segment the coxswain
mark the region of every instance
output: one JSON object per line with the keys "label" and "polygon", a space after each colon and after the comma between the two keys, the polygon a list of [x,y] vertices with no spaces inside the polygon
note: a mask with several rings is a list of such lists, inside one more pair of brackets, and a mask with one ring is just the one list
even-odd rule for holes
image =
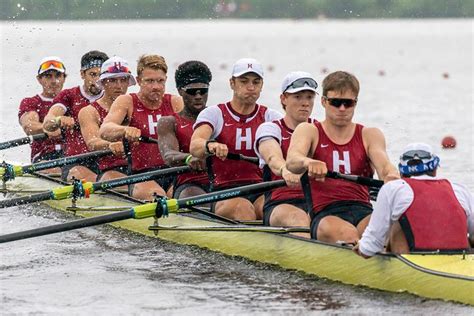
{"label": "coxswain", "polygon": [[161,118],[158,123],[159,145],[162,156],[168,166],[172,166],[189,165],[193,170],[193,172],[176,176],[173,192],[173,198],[181,198],[199,195],[209,192],[209,182],[205,168],[205,163],[204,159],[200,159],[193,156],[189,153],[189,147],[193,130],[193,126],[199,113],[206,107],[208,97],[209,85],[212,79],[212,75],[207,65],[199,61],[188,61],[179,65],[175,73],[175,80],[177,89],[184,102],[184,107],[182,111],[171,116],[166,116]]}
{"label": "coxswain", "polygon": [[[139,142],[140,135],[154,139],[158,138],[156,127],[158,120],[163,116],[169,116],[181,111],[183,107],[182,97],[165,93],[168,67],[163,57],[158,55],[144,55],[139,58],[137,66],[137,82],[140,88],[138,93],[132,93],[119,96],[112,105],[100,129],[99,133],[102,138],[112,142],[120,141],[125,138],[130,143],[131,149],[131,168],[133,173],[139,173],[166,167],[159,150],[158,144],[152,143]],[[130,186],[130,194],[136,198],[144,200],[152,200],[155,194],[166,197],[166,192],[171,186],[173,178],[160,178],[155,180],[136,184]]]}
{"label": "coxswain", "polygon": [[[318,84],[310,73],[299,71],[288,73],[282,82],[280,101],[285,112],[284,118],[271,122],[266,122],[260,125],[256,133],[256,143],[255,148],[263,167],[264,179],[269,180],[278,180],[283,178],[287,182],[287,187],[278,188],[266,194],[264,206],[264,225],[271,226],[288,226],[309,227],[310,223],[310,218],[306,210],[306,202],[300,184],[300,174],[294,174],[286,169],[285,161],[290,140],[294,130],[300,123],[307,122],[312,123],[316,121],[310,117],[312,112]],[[302,237],[311,237],[306,233],[297,233]]]}
{"label": "coxswain", "polygon": [[389,239],[388,250],[394,253],[407,253],[419,251],[437,252],[466,250],[474,245],[474,197],[467,187],[437,176],[437,172],[440,160],[434,153],[430,145],[422,143],[412,143],[407,146],[400,157],[399,169],[402,179],[389,182],[382,187],[378,194],[377,202],[368,225],[359,242],[353,249],[356,253],[366,258],[370,257],[384,250],[385,242]]}
{"label": "coxswain", "polygon": [[325,111],[325,121],[314,123],[301,123],[294,131],[288,151],[287,168],[294,173],[309,172],[311,190],[307,195],[312,205],[311,218],[312,216],[311,229],[312,238],[332,243],[341,242],[352,243],[359,239],[367,224],[372,212],[368,188],[358,184],[342,180],[330,179],[324,179],[328,170],[368,177],[372,177],[375,169],[380,179],[387,181],[399,178],[398,170],[390,162],[386,151],[385,138],[382,132],[376,128],[366,127],[352,121],[358,100],[359,88],[359,82],[355,76],[342,70],[329,74],[323,81],[322,86],[323,90],[321,101]]}
{"label": "coxswain", "polygon": [[[53,137],[57,137],[63,134],[64,138],[64,154],[66,157],[85,153],[89,152],[82,136],[79,125],[78,118],[79,111],[84,107],[97,100],[102,96],[102,89],[96,84],[100,74],[100,68],[104,61],[109,58],[105,53],[98,51],[91,51],[82,56],[80,74],[83,81],[82,85],[61,91],[53,100],[53,104],[44,120],[43,127],[44,131],[49,135]],[[94,181],[97,176],[97,164],[94,158],[80,163],[64,166],[62,169],[62,176],[63,180],[70,180],[72,177],[89,181]]]}
{"label": "coxswain", "polygon": [[[55,56],[50,56],[42,59],[38,69],[36,78],[38,82],[42,87],[42,92],[32,97],[24,98],[21,102],[18,115],[20,124],[24,131],[28,135],[34,135],[44,133],[43,128],[43,121],[49,110],[53,104],[53,99],[59,94],[63,87],[66,77],[66,69],[61,59]],[[52,137],[44,140],[36,140],[31,143],[31,162],[34,163],[43,160],[51,160],[63,157],[62,146],[62,141],[60,137]]]}
{"label": "coxswain", "polygon": [[82,135],[90,152],[93,151],[109,149],[115,154],[99,158],[98,163],[98,168],[99,172],[96,181],[104,181],[125,176],[127,171],[127,162],[124,158],[124,147],[122,141],[110,142],[99,137],[99,130],[113,102],[121,95],[127,93],[128,87],[135,85],[136,83],[135,79],[131,72],[128,62],[120,57],[116,56],[109,59],[103,63],[99,79],[97,83],[102,88],[104,92],[101,98],[80,110],[78,117]]}
{"label": "coxswain", "polygon": [[[234,64],[230,81],[230,87],[233,91],[233,96],[231,101],[206,108],[199,114],[194,127],[194,132],[191,140],[190,153],[195,157],[202,159],[211,154],[211,167],[208,171],[212,185],[212,190],[219,190],[247,184],[262,182],[262,173],[258,166],[246,161],[226,161],[227,153],[234,153],[252,157],[256,157],[253,147],[256,130],[260,124],[278,119],[282,117],[280,113],[257,103],[263,87],[263,66],[256,59],[244,58],[239,60]],[[239,220],[254,220],[263,218],[263,204],[264,200],[262,194],[255,194],[245,197],[241,197],[218,202],[214,206],[215,213],[228,218]]]}

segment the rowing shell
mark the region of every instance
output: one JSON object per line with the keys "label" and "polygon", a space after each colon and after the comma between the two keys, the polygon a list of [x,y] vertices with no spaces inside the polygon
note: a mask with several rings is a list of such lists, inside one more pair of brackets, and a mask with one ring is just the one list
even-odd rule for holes
{"label": "rowing shell", "polygon": [[[162,230],[157,235],[148,228],[156,224],[152,218],[138,220],[134,219],[117,222],[110,225],[134,232],[182,244],[193,245],[230,255],[243,257],[255,261],[277,265],[284,268],[301,271],[320,277],[353,285],[361,285],[377,289],[394,292],[407,292],[424,297],[453,301],[474,305],[474,254],[415,254],[405,255],[379,254],[370,259],[364,259],[352,253],[351,248],[287,235],[262,232],[206,231],[184,231]],[[159,219],[159,224],[169,226],[222,226],[222,223],[213,220],[201,218],[191,214],[171,214],[168,218]],[[86,207],[109,207],[129,205],[137,205],[110,195],[101,195],[78,201],[78,205]],[[13,183],[9,183],[10,188],[28,190],[41,188],[47,190],[58,185],[48,180],[33,178],[17,178]],[[45,202],[56,210],[65,211],[71,205],[69,200]],[[96,211],[78,211],[77,216],[88,217],[102,214]]]}

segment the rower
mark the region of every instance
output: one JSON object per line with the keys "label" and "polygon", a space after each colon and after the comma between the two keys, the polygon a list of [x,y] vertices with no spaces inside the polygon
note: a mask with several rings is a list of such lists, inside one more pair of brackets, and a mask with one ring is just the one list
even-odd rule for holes
{"label": "rower", "polygon": [[354,251],[365,258],[370,257],[383,250],[385,242],[389,235],[389,248],[392,253],[407,253],[417,251],[442,251],[465,250],[469,247],[468,234],[470,238],[471,246],[474,246],[474,198],[466,186],[455,183],[437,176],[437,171],[440,159],[434,153],[430,145],[422,143],[414,143],[407,146],[400,157],[399,169],[403,179],[390,182],[384,185],[379,192],[376,205],[368,226],[358,244],[354,247]]}
{"label": "rower", "polygon": [[[66,69],[61,59],[55,56],[50,56],[42,59],[40,63],[36,78],[38,82],[42,87],[42,92],[32,97],[24,98],[21,102],[18,115],[20,124],[24,131],[28,135],[34,135],[43,133],[43,121],[53,103],[53,99],[57,96],[62,89],[66,78]],[[34,163],[43,160],[49,160],[61,158],[63,154],[61,146],[62,142],[60,138],[48,138],[44,140],[36,140],[31,143],[31,162]]]}
{"label": "rower", "polygon": [[188,61],[178,66],[175,75],[175,80],[177,89],[184,102],[184,107],[182,111],[171,116],[162,117],[159,121],[157,128],[159,136],[159,147],[166,164],[169,166],[189,165],[195,172],[178,175],[174,185],[173,198],[181,198],[199,195],[209,192],[209,184],[207,173],[203,172],[205,168],[205,160],[194,157],[189,153],[189,147],[193,130],[193,126],[199,113],[206,107],[208,96],[209,84],[212,79],[212,75],[207,65],[199,61]]}
{"label": "rower", "polygon": [[[102,138],[112,142],[118,141],[124,138],[131,143],[132,173],[138,173],[166,167],[156,143],[138,143],[138,139],[143,136],[157,139],[156,125],[161,116],[168,116],[181,111],[183,107],[182,97],[165,93],[168,67],[163,57],[158,55],[144,55],[139,58],[137,68],[137,81],[140,88],[139,92],[127,94],[118,97],[112,105],[100,129],[99,133]],[[173,178],[161,178],[154,181],[148,181],[130,186],[130,194],[139,199],[146,200],[152,200],[155,193],[161,196],[165,196],[172,183]]]}
{"label": "rower", "polygon": [[[87,153],[88,150],[80,131],[78,120],[79,111],[84,107],[102,97],[102,90],[97,86],[97,82],[102,64],[108,57],[105,53],[97,51],[91,51],[82,56],[80,73],[83,80],[83,85],[61,91],[53,100],[53,104],[45,118],[43,125],[44,130],[49,136],[56,137],[60,137],[63,130],[64,138],[64,156],[70,156]],[[69,180],[73,177],[90,181],[95,181],[97,174],[97,164],[95,160],[91,160],[77,164],[66,166],[62,168],[62,176],[63,180]]]}
{"label": "rower", "polygon": [[[234,65],[230,82],[230,86],[233,91],[232,101],[207,108],[199,114],[195,124],[190,147],[190,153],[195,157],[203,159],[208,155],[212,155],[211,162],[212,170],[208,170],[212,182],[213,190],[218,190],[248,184],[262,182],[261,170],[257,166],[245,161],[234,161],[229,163],[225,160],[229,152],[252,157],[256,157],[253,147],[256,130],[261,123],[281,118],[281,114],[262,105],[256,103],[262,90],[263,84],[263,66],[256,59],[244,58],[237,61]],[[243,198],[243,197],[217,202],[215,206],[215,213],[231,219],[244,220],[250,220],[261,219],[263,214],[263,195],[256,194]]]}
{"label": "rower", "polygon": [[[306,122],[312,123],[316,121],[310,118],[318,84],[311,74],[299,71],[289,73],[283,80],[280,99],[283,109],[286,113],[284,118],[271,122],[265,122],[258,127],[256,134],[256,153],[260,156],[261,166],[265,164],[264,171],[273,181],[283,178],[289,187],[275,189],[265,196],[264,213],[264,224],[268,226],[289,226],[310,227],[310,218],[306,211],[305,199],[300,184],[300,174],[294,174],[286,169],[285,162],[290,139],[295,128],[301,123]],[[310,238],[308,233],[299,233],[300,236]]]}
{"label": "rower", "polygon": [[98,166],[99,172],[96,181],[112,179],[125,176],[127,169],[127,162],[123,158],[124,150],[122,141],[111,142],[104,140],[99,137],[99,129],[112,104],[120,95],[124,95],[127,91],[128,87],[136,84],[135,78],[132,75],[127,61],[120,57],[116,56],[109,59],[103,63],[99,79],[97,83],[103,88],[104,93],[101,98],[80,110],[78,117],[82,135],[89,150],[93,151],[109,149],[115,154],[112,156],[108,156],[98,159]]}
{"label": "rower", "polygon": [[384,136],[380,129],[365,127],[352,121],[358,98],[359,88],[359,83],[356,77],[349,73],[342,71],[338,71],[327,75],[323,82],[323,94],[321,98],[322,105],[325,110],[325,120],[314,124],[308,123],[301,123],[294,131],[288,151],[287,168],[294,173],[301,173],[307,171],[310,178],[311,192],[306,192],[311,198],[312,210],[311,215],[312,219],[311,230],[312,238],[333,243],[341,241],[348,243],[352,243],[359,239],[368,222],[372,210],[367,187],[354,183],[333,179],[324,179],[328,169],[345,174],[353,174],[372,178],[374,167],[380,179],[387,181],[399,178],[398,171],[390,162],[386,153]]}

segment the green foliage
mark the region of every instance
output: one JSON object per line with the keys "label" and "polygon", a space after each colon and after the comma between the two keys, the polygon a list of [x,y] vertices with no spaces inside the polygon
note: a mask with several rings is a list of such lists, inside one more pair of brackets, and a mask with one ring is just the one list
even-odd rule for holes
{"label": "green foliage", "polygon": [[433,18],[474,17],[474,0],[305,0],[14,0],[0,0],[0,20],[53,19],[71,20],[78,19],[203,19],[226,18],[264,18],[268,19],[283,18],[292,19],[337,18]]}

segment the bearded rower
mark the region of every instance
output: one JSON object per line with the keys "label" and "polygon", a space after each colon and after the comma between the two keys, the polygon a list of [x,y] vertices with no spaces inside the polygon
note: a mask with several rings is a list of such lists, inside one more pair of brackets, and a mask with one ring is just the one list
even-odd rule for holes
{"label": "bearded rower", "polygon": [[[378,194],[377,202],[367,228],[358,244],[354,247],[354,251],[363,257],[368,258],[383,250],[387,236],[389,241],[389,251],[396,253],[408,253],[416,251],[462,251],[474,246],[474,197],[466,186],[436,176],[440,159],[434,153],[430,145],[422,143],[414,143],[407,146],[400,157],[399,169],[402,176],[400,180],[392,181],[384,185]],[[472,244],[470,246],[468,236]]]}
{"label": "bearded rower", "polygon": [[301,173],[307,171],[310,178],[311,190],[308,194],[311,198],[312,206],[311,214],[312,218],[311,229],[312,237],[324,241],[334,243],[341,241],[349,243],[353,243],[359,239],[369,220],[372,208],[367,187],[342,180],[324,179],[328,169],[337,172],[372,177],[374,167],[380,179],[387,181],[399,178],[398,170],[390,163],[386,152],[384,135],[379,129],[366,127],[352,122],[359,92],[359,83],[356,77],[349,73],[342,71],[338,71],[327,75],[323,82],[323,93],[321,101],[325,111],[325,120],[320,123],[303,123],[298,126],[293,134],[288,152],[287,169],[294,173]]}
{"label": "bearded rower", "polygon": [[189,61],[180,65],[175,72],[176,87],[184,102],[184,107],[182,111],[171,116],[162,117],[158,123],[159,145],[162,156],[168,166],[189,165],[195,172],[178,175],[174,185],[173,198],[181,198],[199,195],[209,192],[209,182],[205,168],[205,160],[194,157],[189,153],[189,147],[193,130],[193,126],[198,115],[206,106],[208,96],[209,84],[212,79],[212,75],[207,65],[199,61]]}
{"label": "bearded rower", "polygon": [[[53,104],[53,99],[59,94],[63,87],[66,77],[66,69],[61,59],[55,56],[45,57],[41,62],[37,74],[37,81],[42,87],[42,93],[36,95],[28,98],[24,98],[21,102],[18,115],[20,124],[27,135],[33,135],[43,133],[43,121],[49,110]],[[31,143],[31,161],[34,163],[43,160],[50,160],[59,158],[63,156],[62,147],[62,141],[59,137],[42,140],[36,140]]]}
{"label": "bearded rower", "polygon": [[[291,137],[295,128],[301,123],[308,122],[312,123],[316,121],[309,118],[312,112],[318,84],[311,74],[299,71],[289,73],[283,80],[280,98],[283,109],[286,113],[284,118],[271,122],[265,122],[258,127],[256,134],[256,151],[260,158],[261,166],[264,165],[264,178],[274,180],[284,179],[289,187],[278,188],[266,194],[264,208],[264,224],[268,226],[289,226],[310,227],[310,218],[307,213],[304,195],[300,185],[300,174],[295,174],[286,169],[285,162]],[[298,236],[310,238],[309,234],[299,232]]]}
{"label": "bearded rower", "polygon": [[[257,165],[244,161],[234,161],[230,163],[225,161],[228,152],[256,157],[253,147],[256,131],[259,125],[264,122],[276,120],[282,117],[280,113],[256,103],[262,90],[263,84],[263,65],[254,59],[244,58],[237,61],[233,67],[232,76],[229,81],[233,94],[232,101],[207,108],[200,113],[196,121],[190,147],[190,153],[195,157],[203,159],[212,154],[211,161],[212,170],[208,170],[212,182],[213,190],[218,190],[248,184],[262,182],[262,174]],[[257,194],[245,198],[241,197],[215,203],[215,213],[228,218],[240,220],[250,220],[261,219],[263,214],[263,195]]]}
{"label": "bearded rower", "polygon": [[104,90],[104,94],[100,99],[85,107],[80,111],[78,116],[82,134],[89,150],[92,151],[110,149],[115,155],[103,157],[98,160],[98,165],[99,173],[96,181],[112,179],[125,176],[127,169],[127,161],[123,158],[124,152],[123,144],[121,141],[111,142],[104,140],[99,137],[99,130],[112,104],[120,95],[124,95],[127,91],[128,87],[136,84],[135,78],[132,75],[127,61],[120,57],[115,56],[105,61],[101,68],[101,72],[98,83]]}
{"label": "bearded rower", "polygon": [[[81,69],[80,73],[83,80],[83,85],[61,91],[53,100],[53,105],[46,116],[43,124],[43,128],[46,133],[53,137],[57,137],[61,135],[61,129],[64,133],[64,156],[71,156],[86,153],[88,152],[87,146],[82,136],[78,121],[78,115],[80,110],[89,104],[94,102],[102,96],[102,91],[97,85],[101,67],[104,61],[108,59],[105,53],[97,51],[91,51],[82,56],[81,61]],[[62,168],[62,176],[63,180],[69,180],[73,177],[90,181],[94,181],[97,176],[97,165],[96,160],[92,159],[79,164],[69,165]]]}
{"label": "bearded rower", "polygon": [[[126,139],[131,143],[132,173],[138,173],[165,167],[165,163],[161,156],[157,143],[138,143],[140,136],[157,138],[156,125],[161,116],[169,116],[181,111],[183,107],[182,97],[165,93],[165,88],[168,68],[164,58],[157,55],[144,55],[138,60],[137,71],[137,81],[140,88],[139,92],[119,96],[112,105],[100,129],[99,133],[102,138],[112,142]],[[164,197],[174,180],[170,178],[161,178],[154,181],[149,181],[130,186],[130,194],[139,199],[146,200],[152,200],[155,193]]]}

